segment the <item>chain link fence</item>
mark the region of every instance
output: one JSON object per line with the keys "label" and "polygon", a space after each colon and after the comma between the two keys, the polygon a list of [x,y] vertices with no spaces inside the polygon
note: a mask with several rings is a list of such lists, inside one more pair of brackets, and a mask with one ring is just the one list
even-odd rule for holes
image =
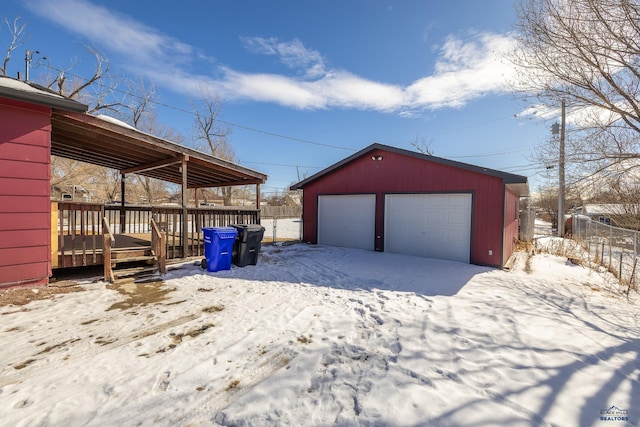
{"label": "chain link fence", "polygon": [[632,230],[611,226],[582,215],[573,215],[567,224],[567,234],[585,249],[589,262],[595,262],[605,267],[619,279],[622,284],[627,285],[632,289],[637,289],[638,277],[638,236],[639,232]]}
{"label": "chain link fence", "polygon": [[261,209],[261,224],[265,229],[263,240],[264,243],[290,242],[301,241],[303,235],[302,206],[263,206]]}

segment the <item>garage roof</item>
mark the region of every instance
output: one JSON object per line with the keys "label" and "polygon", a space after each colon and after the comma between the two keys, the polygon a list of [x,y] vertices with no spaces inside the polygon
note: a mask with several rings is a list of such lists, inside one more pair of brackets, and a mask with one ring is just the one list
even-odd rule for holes
{"label": "garage roof", "polygon": [[259,184],[266,182],[266,175],[238,165],[139,131],[121,122],[106,118],[101,118],[86,114],[87,106],[76,101],[65,98],[37,85],[3,77],[0,81],[0,97],[46,106],[52,108],[51,125],[51,154],[118,170],[126,174],[134,173],[178,184],[183,183],[182,162],[187,161],[187,188],[199,188]]}
{"label": "garage roof", "polygon": [[503,183],[521,197],[525,197],[529,195],[529,189],[527,177],[508,173],[473,165],[415,152],[381,144],[375,143],[340,161],[304,180],[290,187],[291,190],[303,189],[306,185],[315,180],[340,168],[358,158],[377,150],[382,150],[429,161],[449,166],[479,173],[497,177],[503,180]]}

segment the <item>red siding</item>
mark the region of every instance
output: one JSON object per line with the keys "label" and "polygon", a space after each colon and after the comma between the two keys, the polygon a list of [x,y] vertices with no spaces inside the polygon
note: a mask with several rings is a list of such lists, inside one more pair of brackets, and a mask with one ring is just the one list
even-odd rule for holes
{"label": "red siding", "polygon": [[517,240],[519,236],[519,198],[517,194],[507,188],[505,191],[504,216],[505,219],[504,224],[504,235],[503,266],[515,250]]}
{"label": "red siding", "polygon": [[9,100],[0,99],[0,120],[3,124],[0,128],[0,286],[7,285],[33,283],[37,284],[46,283],[51,273],[50,250],[50,223],[51,219],[50,204],[50,109]]}
{"label": "red siding", "polygon": [[[376,250],[382,251],[384,247],[384,193],[416,193],[461,192],[473,194],[472,230],[471,247],[471,263],[483,265],[502,266],[503,239],[504,189],[502,179],[496,177],[383,150],[375,150],[307,184],[304,188],[304,240],[317,244],[317,196],[324,194],[346,194],[369,193],[377,194],[376,221],[376,236],[381,236],[376,242]],[[370,158],[375,155],[380,155],[384,158],[380,161],[375,161]]]}

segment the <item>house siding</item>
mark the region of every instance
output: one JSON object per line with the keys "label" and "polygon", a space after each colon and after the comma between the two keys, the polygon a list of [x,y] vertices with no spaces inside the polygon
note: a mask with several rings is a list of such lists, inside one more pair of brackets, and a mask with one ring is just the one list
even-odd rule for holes
{"label": "house siding", "polygon": [[50,224],[51,220],[50,189],[50,109],[16,101],[0,99],[0,118],[3,123],[11,123],[11,126],[0,126],[0,286],[31,284],[46,284],[51,273],[50,254]]}
{"label": "house siding", "polygon": [[504,226],[503,259],[503,266],[511,256],[515,250],[517,241],[519,237],[519,212],[520,208],[519,197],[516,193],[505,187],[504,218]]}
{"label": "house siding", "polygon": [[[374,150],[304,185],[303,240],[317,244],[317,196],[329,194],[376,194],[376,250],[382,251],[384,247],[384,195],[395,193],[469,193],[473,195],[471,246],[471,263],[482,265],[501,266],[503,257],[503,210],[504,186],[501,178],[383,150]],[[375,161],[370,157],[379,155],[384,158],[380,161]]]}

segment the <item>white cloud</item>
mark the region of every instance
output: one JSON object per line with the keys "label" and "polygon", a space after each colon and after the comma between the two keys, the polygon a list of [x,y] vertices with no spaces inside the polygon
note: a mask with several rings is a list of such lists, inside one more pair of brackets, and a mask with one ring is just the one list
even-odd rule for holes
{"label": "white cloud", "polygon": [[109,51],[125,56],[138,63],[161,63],[167,61],[174,63],[189,61],[194,55],[199,54],[195,48],[176,39],[166,35],[133,19],[128,16],[115,13],[104,7],[91,4],[84,0],[61,0],[51,1],[41,0],[24,3],[31,11],[55,23],[88,39],[97,46],[104,48],[108,47]]}
{"label": "white cloud", "polygon": [[469,34],[464,39],[450,36],[442,46],[433,73],[405,86],[373,81],[345,70],[329,67],[319,51],[307,48],[300,40],[282,41],[275,38],[245,37],[240,41],[254,53],[274,56],[286,66],[296,71],[295,75],[257,73],[246,73],[222,65],[212,71],[216,76],[195,75],[189,73],[187,66],[196,56],[205,57],[198,49],[125,16],[119,15],[102,6],[93,5],[84,0],[58,0],[54,3],[42,0],[29,3],[33,12],[89,39],[92,43],[120,56],[129,67],[161,84],[171,85],[173,89],[197,96],[203,86],[210,87],[224,98],[244,99],[274,103],[298,109],[348,108],[410,114],[421,110],[451,107],[460,107],[473,100],[494,93],[504,93],[507,89],[506,81],[513,75],[512,67],[502,59],[503,53],[512,48],[514,42],[509,35],[482,33]]}
{"label": "white cloud", "polygon": [[[609,110],[594,106],[582,106],[575,108],[567,108],[565,119],[567,125],[578,129],[601,128],[605,128],[610,126],[621,119],[620,115]],[[537,104],[529,107],[517,115],[521,118],[529,118],[545,120],[553,120],[557,122],[561,121],[561,106],[554,107],[543,104]]]}
{"label": "white cloud", "polygon": [[275,38],[249,37],[242,37],[241,40],[247,48],[256,53],[268,55],[274,55],[280,58],[281,62],[291,68],[300,68],[304,70],[307,77],[313,78],[321,76],[325,73],[325,69],[324,60],[319,52],[306,48],[299,40],[295,39],[290,42],[282,42]]}
{"label": "white cloud", "polygon": [[493,93],[502,93],[508,90],[508,81],[514,77],[514,69],[504,58],[504,54],[514,47],[514,40],[509,36],[487,33],[478,34],[470,41],[466,41],[450,36],[440,50],[440,55],[436,64],[434,74],[420,79],[408,86],[407,91],[412,104],[417,108],[423,107],[434,109],[444,107],[459,107],[474,99]]}

